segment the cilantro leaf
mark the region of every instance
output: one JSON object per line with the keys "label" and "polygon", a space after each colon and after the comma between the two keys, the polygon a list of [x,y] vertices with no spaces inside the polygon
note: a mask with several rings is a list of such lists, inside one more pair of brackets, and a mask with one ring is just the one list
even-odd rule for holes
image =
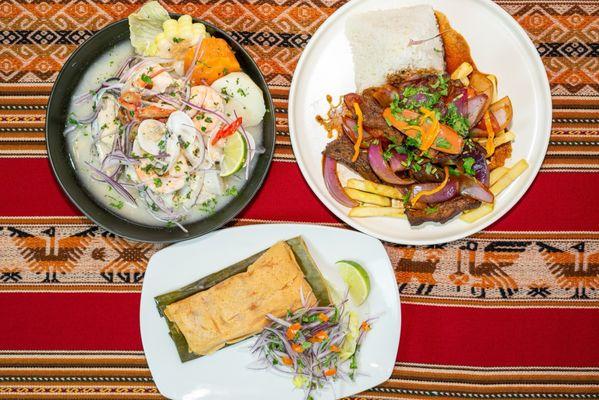
{"label": "cilantro leaf", "polygon": [[464,172],[469,175],[474,176],[475,174],[473,167],[475,160],[473,157],[467,157],[463,159],[463,164]]}

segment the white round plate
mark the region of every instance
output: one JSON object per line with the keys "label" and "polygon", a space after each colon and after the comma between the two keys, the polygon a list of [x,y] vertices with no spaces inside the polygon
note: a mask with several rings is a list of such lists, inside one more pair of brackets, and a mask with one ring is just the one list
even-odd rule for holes
{"label": "white round plate", "polygon": [[[542,163],[549,141],[552,115],[550,90],[544,67],[533,44],[519,24],[505,11],[489,0],[354,0],[343,6],[324,22],[311,39],[298,62],[291,87],[289,103],[289,129],[294,152],[303,175],[314,192],[327,207],[342,220],[356,229],[386,241],[404,244],[436,244],[456,240],[478,232],[497,220],[515,205],[532,183]],[[497,197],[493,213],[470,225],[456,218],[445,224],[427,223],[418,227],[411,227],[406,219],[383,218],[351,218],[347,216],[348,208],[341,205],[327,192],[322,175],[322,152],[327,142],[326,131],[314,120],[317,114],[324,115],[328,109],[325,97],[328,93],[334,98],[355,90],[353,64],[349,43],[345,35],[345,26],[348,16],[366,11],[395,8],[419,4],[429,4],[446,15],[454,28],[463,35],[469,44],[473,58],[480,70],[494,74],[498,77],[499,97],[509,95],[513,105],[514,113],[511,130],[516,133],[512,156],[507,162],[508,166],[522,158],[528,161],[530,168]]]}
{"label": "white round plate", "polygon": [[290,376],[268,370],[258,370],[247,368],[255,359],[249,350],[255,339],[250,338],[224,348],[213,354],[182,363],[179,358],[165,321],[159,314],[154,299],[158,295],[177,289],[267,248],[277,242],[302,235],[317,265],[327,280],[341,293],[345,289],[334,262],[344,259],[355,260],[368,270],[371,282],[371,290],[366,302],[355,308],[361,317],[377,316],[358,353],[359,376],[353,381],[338,380],[332,387],[325,388],[314,395],[315,400],[342,398],[366,390],[388,380],[394,367],[399,340],[401,321],[400,301],[393,269],[385,249],[379,240],[351,230],[311,225],[289,224],[266,224],[231,228],[217,231],[201,237],[170,246],[154,254],[149,262],[143,284],[140,308],[140,328],[144,352],[155,383],[163,396],[175,400],[209,399],[214,400],[302,400],[305,396],[302,390],[294,389]]}

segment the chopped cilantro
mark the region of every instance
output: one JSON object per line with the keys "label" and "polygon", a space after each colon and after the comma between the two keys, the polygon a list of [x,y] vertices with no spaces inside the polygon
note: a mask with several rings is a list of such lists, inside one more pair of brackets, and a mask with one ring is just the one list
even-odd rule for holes
{"label": "chopped cilantro", "polygon": [[211,198],[201,203],[199,207],[199,210],[210,214],[215,212],[217,203],[217,199],[215,198]]}
{"label": "chopped cilantro", "polygon": [[428,215],[432,214],[438,210],[438,206],[427,206],[425,210],[426,214]]}
{"label": "chopped cilantro", "polygon": [[437,137],[435,141],[435,146],[439,148],[448,149],[452,146],[451,145],[445,138],[441,137]]}
{"label": "chopped cilantro", "polygon": [[447,106],[447,110],[444,116],[440,120],[441,123],[447,125],[453,129],[462,137],[468,137],[470,128],[468,118],[460,114],[457,107],[454,103],[449,103]]}
{"label": "chopped cilantro", "polygon": [[244,97],[248,95],[247,94],[243,89],[239,88],[238,87],[237,91],[240,95]]}
{"label": "chopped cilantro", "polygon": [[419,148],[421,145],[421,135],[420,133],[416,133],[418,134],[414,137],[406,137],[405,144],[406,142],[406,145]]}
{"label": "chopped cilantro", "polygon": [[237,196],[238,192],[238,191],[237,187],[233,186],[230,187],[226,189],[225,194],[226,196],[230,196],[232,197]]}
{"label": "chopped cilantro", "polygon": [[158,188],[162,186],[162,180],[159,178],[154,178],[153,181],[156,188]]}
{"label": "chopped cilantro", "polygon": [[124,204],[125,203],[121,200],[117,200],[119,201],[114,201],[110,203],[110,206],[115,207],[113,208],[119,209],[119,210],[123,208]]}
{"label": "chopped cilantro", "polygon": [[474,176],[475,174],[473,167],[475,160],[473,157],[467,157],[463,159],[463,164],[464,172],[469,175]]}
{"label": "chopped cilantro", "polygon": [[79,122],[74,118],[70,116],[69,116],[67,120],[68,124],[73,125],[79,125]]}
{"label": "chopped cilantro", "polygon": [[461,175],[460,174],[459,170],[458,170],[454,167],[449,167],[449,171],[450,175],[457,176]]}
{"label": "chopped cilantro", "polygon": [[144,73],[142,73],[141,78],[142,81],[147,84],[152,84],[152,78]]}
{"label": "chopped cilantro", "polygon": [[184,40],[183,38],[173,37],[172,39],[174,43],[179,43],[183,41]]}

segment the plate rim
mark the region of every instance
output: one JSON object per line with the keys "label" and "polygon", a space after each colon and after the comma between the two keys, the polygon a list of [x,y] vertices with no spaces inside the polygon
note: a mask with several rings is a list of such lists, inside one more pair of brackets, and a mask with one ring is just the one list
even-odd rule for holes
{"label": "plate rim", "polygon": [[[519,23],[506,11],[497,4],[490,0],[477,0],[489,8],[516,34],[518,39],[525,45],[527,51],[534,54],[533,61],[534,73],[540,80],[540,103],[548,117],[541,119],[541,128],[537,131],[544,134],[544,138],[540,136],[539,156],[533,165],[529,165],[529,173],[527,179],[520,185],[519,189],[506,205],[502,211],[491,214],[491,218],[484,222],[474,223],[459,233],[447,235],[440,239],[401,239],[374,231],[363,225],[358,220],[350,217],[335,207],[326,195],[321,194],[319,185],[312,180],[302,158],[298,157],[300,145],[298,141],[298,136],[295,132],[295,100],[297,88],[299,84],[299,75],[313,47],[323,33],[343,15],[359,4],[359,0],[351,0],[330,15],[316,31],[304,49],[295,68],[290,88],[288,107],[289,133],[293,151],[303,177],[312,191],[327,208],[331,212],[354,229],[377,238],[391,243],[411,245],[430,245],[446,243],[462,239],[483,230],[507,214],[521,199],[529,189],[536,178],[544,161],[550,140],[553,113],[551,91],[545,68],[533,42]],[[423,0],[422,4],[431,4],[427,0]]]}
{"label": "plate rim", "polygon": [[[269,223],[267,224],[255,224],[230,227],[214,231],[200,237],[196,237],[191,240],[177,243],[162,249],[152,255],[151,260],[155,255],[173,248],[181,246],[193,246],[195,241],[199,242],[206,240],[210,240],[212,236],[215,236],[224,232],[240,230],[260,230],[294,228],[310,230],[332,231],[341,232],[346,234],[360,236],[364,239],[376,242],[381,252],[385,255],[384,260],[389,272],[394,277],[394,272],[393,265],[382,242],[376,238],[361,232],[355,230],[316,224],[306,223]],[[139,317],[139,328],[143,351],[146,354],[146,344],[144,340],[143,320],[147,325],[149,316],[144,317],[143,309],[147,302],[152,303],[153,295],[145,293],[150,289],[145,290],[146,284],[146,278],[144,280],[140,294]],[[401,341],[401,334],[403,321],[401,303],[401,297],[398,290],[393,290],[393,303],[397,310],[398,319],[394,323],[396,329],[392,332],[394,341],[391,345],[397,350]],[[395,363],[395,355],[389,369],[383,378],[375,386],[388,380],[392,375]],[[162,393],[152,371],[150,358],[146,355],[149,369],[160,393]],[[198,275],[195,279],[199,279],[213,272],[208,272],[203,275]],[[148,265],[148,271],[151,265],[149,260]],[[361,389],[353,393],[354,394],[358,393]],[[307,233],[301,235],[309,235],[308,231]],[[335,397],[337,400],[341,397]],[[391,284],[395,284],[394,280]]]}

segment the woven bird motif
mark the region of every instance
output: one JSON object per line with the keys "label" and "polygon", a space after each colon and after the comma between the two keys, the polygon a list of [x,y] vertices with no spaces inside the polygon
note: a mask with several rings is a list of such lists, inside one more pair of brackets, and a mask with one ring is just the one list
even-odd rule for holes
{"label": "woven bird motif", "polygon": [[44,278],[43,282],[59,282],[56,274],[64,274],[73,270],[93,238],[98,227],[92,227],[80,232],[67,236],[61,238],[56,236],[56,229],[52,227],[41,232],[42,235],[35,235],[13,227],[9,227],[10,236],[19,248],[19,251],[27,263],[29,269],[36,274],[44,274]]}
{"label": "woven bird motif", "polygon": [[587,253],[584,241],[565,250],[557,248],[542,242],[538,242],[539,251],[546,262],[550,272],[555,276],[557,284],[562,288],[568,290],[573,290],[572,298],[588,298],[588,291],[599,289],[599,252]]}
{"label": "woven bird motif", "polygon": [[478,242],[468,241],[460,250],[466,250],[467,256],[468,271],[471,277],[474,278],[471,289],[472,294],[482,297],[486,297],[486,291],[492,289],[497,289],[503,298],[512,297],[518,290],[518,285],[515,279],[506,272],[505,268],[513,265],[520,258],[520,253],[524,252],[530,243],[528,242],[495,241],[490,243],[484,247],[482,254],[482,261],[478,262],[477,257]]}
{"label": "woven bird motif", "polygon": [[[142,280],[149,260],[150,252],[156,247],[149,243],[135,242],[129,241],[113,234],[105,232],[102,237],[105,243],[117,253],[116,257],[112,259],[101,268],[100,275],[109,282],[114,282],[116,277],[122,281],[128,283],[135,283]],[[97,248],[92,253],[92,258],[100,260],[104,260],[105,255],[104,248]]]}

